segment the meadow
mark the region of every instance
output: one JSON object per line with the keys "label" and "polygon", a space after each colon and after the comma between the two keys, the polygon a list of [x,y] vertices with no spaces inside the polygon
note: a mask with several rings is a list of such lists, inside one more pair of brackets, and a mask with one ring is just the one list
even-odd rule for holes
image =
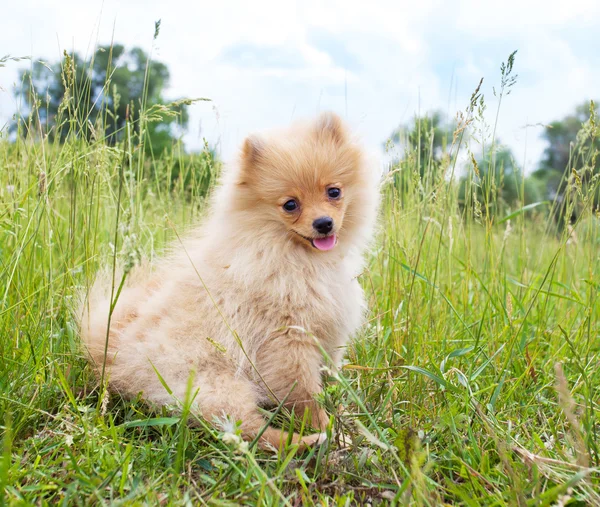
{"label": "meadow", "polygon": [[[406,142],[399,147],[398,160],[382,177],[382,206],[379,231],[369,253],[368,267],[360,277],[369,301],[368,323],[350,347],[342,370],[328,370],[323,402],[332,415],[330,431],[341,430],[353,438],[345,448],[333,438],[321,447],[300,453],[293,445],[277,455],[242,446],[230,435],[219,433],[202,422],[186,424],[195,414],[152,413],[140,400],[125,400],[107,392],[85,363],[71,306],[75,292],[90,285],[99,266],[133,266],[143,258],[153,258],[202,217],[205,198],[221,168],[210,151],[186,155],[180,143],[156,157],[147,149],[143,135],[150,121],[160,121],[151,112],[126,125],[118,142],[109,142],[101,135],[76,136],[81,126],[67,114],[75,102],[64,108],[64,143],[37,130],[33,114],[26,127],[32,135],[0,138],[0,419],[1,428],[0,493],[4,505],[125,505],[352,505],[356,504],[475,505],[600,505],[600,304],[600,214],[597,176],[583,182],[577,171],[565,174],[565,201],[512,206],[503,201],[496,184],[482,185],[484,177],[496,181],[493,155],[485,176],[475,166],[461,185],[461,161],[495,149],[494,129],[480,144],[471,139],[483,120],[477,112],[483,98],[476,92],[457,119],[441,158]],[[573,159],[582,167],[596,164],[596,153],[573,147]],[[589,137],[600,134],[593,116],[584,127]],[[300,424],[276,413],[281,425]]]}

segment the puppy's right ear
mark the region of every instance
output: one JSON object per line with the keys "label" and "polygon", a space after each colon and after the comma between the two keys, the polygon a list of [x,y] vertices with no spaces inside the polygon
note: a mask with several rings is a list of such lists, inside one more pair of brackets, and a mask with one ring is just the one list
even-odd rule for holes
{"label": "puppy's right ear", "polygon": [[341,118],[336,114],[332,112],[323,112],[318,118],[316,123],[315,130],[317,137],[322,140],[333,141],[334,144],[341,145],[348,141],[348,134]]}
{"label": "puppy's right ear", "polygon": [[247,178],[252,176],[257,165],[259,164],[263,157],[265,149],[264,142],[256,136],[252,135],[245,139],[242,147],[240,164],[241,172],[240,183],[243,184],[247,182]]}

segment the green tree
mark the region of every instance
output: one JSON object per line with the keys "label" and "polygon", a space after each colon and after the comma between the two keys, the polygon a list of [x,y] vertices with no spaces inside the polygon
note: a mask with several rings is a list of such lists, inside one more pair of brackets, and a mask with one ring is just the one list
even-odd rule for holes
{"label": "green tree", "polygon": [[436,111],[422,116],[417,116],[409,123],[398,127],[391,133],[387,146],[388,150],[395,147],[400,149],[403,158],[412,158],[418,161],[419,172],[422,178],[431,170],[435,163],[439,163],[448,149],[456,125],[452,122],[448,122],[441,111]]}
{"label": "green tree", "polygon": [[90,62],[86,62],[76,53],[70,55],[65,52],[62,61],[50,65],[36,61],[31,68],[21,72],[20,79],[22,86],[17,92],[25,107],[20,131],[26,135],[48,135],[51,139],[62,141],[71,136],[93,139],[103,138],[112,145],[123,137],[127,121],[134,126],[134,132],[139,135],[141,123],[145,126],[146,135],[145,142],[150,145],[155,153],[163,151],[182,135],[188,121],[187,101],[178,101],[168,105],[162,96],[169,83],[169,71],[165,64],[148,60],[148,55],[140,48],[126,49],[121,44],[98,47]]}
{"label": "green tree", "polygon": [[555,171],[561,174],[568,172],[572,169],[578,169],[577,165],[581,163],[574,148],[584,148],[588,150],[594,147],[600,150],[600,140],[596,138],[581,139],[580,133],[584,125],[590,119],[591,107],[597,115],[598,109],[596,105],[590,106],[590,103],[585,103],[576,107],[575,112],[559,120],[553,122],[544,129],[543,137],[548,143],[540,163],[540,170],[546,170]]}
{"label": "green tree", "polygon": [[[575,220],[582,209],[583,203],[581,196],[588,195],[588,199],[592,193],[600,194],[596,181],[600,175],[600,125],[598,121],[598,106],[592,101],[577,106],[573,114],[568,115],[561,120],[554,121],[544,129],[543,137],[548,143],[538,169],[532,176],[545,186],[547,198],[554,201],[551,211],[556,223],[561,227]],[[594,202],[598,202],[597,194]]]}
{"label": "green tree", "polygon": [[394,182],[397,192],[397,198],[403,201],[410,193],[415,192],[425,195],[435,191],[442,183],[449,165],[449,158],[448,153],[456,123],[447,121],[443,113],[438,110],[423,116],[417,116],[407,124],[401,125],[392,132],[385,146],[386,151],[394,157],[391,166]]}
{"label": "green tree", "polygon": [[477,161],[472,157],[473,162],[466,177],[461,180],[459,192],[459,199],[463,204],[477,198],[479,205],[473,207],[488,215],[502,214],[509,210],[543,200],[543,187],[535,178],[526,178],[522,170],[517,164],[511,150],[504,146],[500,146],[494,153],[490,150],[485,156]]}

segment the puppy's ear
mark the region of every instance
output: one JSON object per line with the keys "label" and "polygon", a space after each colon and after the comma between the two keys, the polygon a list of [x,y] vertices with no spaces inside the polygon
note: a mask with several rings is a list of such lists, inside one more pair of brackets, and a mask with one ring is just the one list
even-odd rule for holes
{"label": "puppy's ear", "polygon": [[317,120],[315,131],[318,139],[332,141],[336,144],[340,145],[348,141],[348,134],[341,118],[336,114],[332,112],[326,112],[321,114]]}
{"label": "puppy's ear", "polygon": [[240,162],[241,174],[240,183],[245,183],[248,177],[252,175],[256,167],[263,158],[265,149],[264,142],[256,136],[252,135],[246,138],[243,143]]}
{"label": "puppy's ear", "polygon": [[244,141],[242,148],[242,162],[249,164],[255,164],[259,162],[261,158],[264,151],[264,145],[263,141],[254,135],[249,135]]}

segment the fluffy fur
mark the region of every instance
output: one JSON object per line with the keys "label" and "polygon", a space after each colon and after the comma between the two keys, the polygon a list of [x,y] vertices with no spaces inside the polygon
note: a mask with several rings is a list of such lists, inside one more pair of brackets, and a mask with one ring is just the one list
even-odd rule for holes
{"label": "fluffy fur", "polygon": [[[137,267],[129,276],[112,315],[105,354],[110,297],[107,277],[100,277],[81,306],[81,337],[91,363],[99,373],[105,361],[110,388],[132,398],[142,392],[144,399],[154,405],[174,405],[174,397],[183,401],[192,374],[195,410],[211,423],[226,416],[240,421],[244,438],[253,439],[267,423],[257,407],[276,404],[289,394],[287,405],[302,417],[307,408],[313,428],[322,430],[328,424],[328,416],[313,398],[320,391],[323,356],[311,333],[337,364],[342,360],[345,343],[360,328],[364,312],[363,292],[356,278],[362,268],[362,255],[375,226],[378,195],[376,175],[338,117],[325,113],[316,122],[295,125],[274,135],[249,137],[243,144],[239,164],[226,170],[212,198],[211,210],[205,222],[156,267]],[[331,216],[337,244],[332,250],[319,251],[310,240],[323,236],[315,232],[312,222],[321,216]],[[288,436],[280,430],[268,427],[260,439],[260,445],[279,447]],[[319,433],[302,438],[294,434],[291,441],[308,446],[319,440]],[[293,212],[285,211],[283,204],[294,198],[300,207]],[[330,199],[328,188],[341,188],[341,198]],[[173,392],[171,396],[161,382],[155,368]]]}

